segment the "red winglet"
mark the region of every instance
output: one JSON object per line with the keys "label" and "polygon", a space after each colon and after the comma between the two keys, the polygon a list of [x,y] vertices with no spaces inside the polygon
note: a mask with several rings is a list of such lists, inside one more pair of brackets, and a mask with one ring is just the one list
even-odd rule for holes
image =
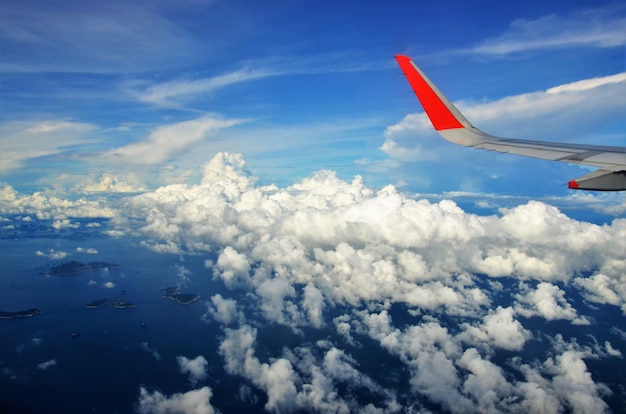
{"label": "red winglet", "polygon": [[434,127],[437,131],[451,129],[464,128],[463,124],[458,120],[434,90],[427,79],[416,68],[409,57],[401,55],[394,56],[397,61],[429,118]]}
{"label": "red winglet", "polygon": [[577,181],[573,179],[568,182],[568,188],[571,189],[579,189],[579,185]]}

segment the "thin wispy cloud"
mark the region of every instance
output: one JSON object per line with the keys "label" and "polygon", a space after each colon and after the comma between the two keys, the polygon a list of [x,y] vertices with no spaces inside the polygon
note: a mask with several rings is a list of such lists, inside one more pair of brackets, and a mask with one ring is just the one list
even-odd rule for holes
{"label": "thin wispy cloud", "polygon": [[71,147],[95,142],[94,137],[90,135],[96,130],[96,126],[88,123],[63,120],[53,120],[19,121],[11,121],[0,125],[0,174],[21,167],[26,161],[36,158],[65,152]]}
{"label": "thin wispy cloud", "polygon": [[562,48],[585,47],[594,47],[599,48],[618,47],[626,45],[626,19],[620,11],[613,7],[578,11],[566,16],[552,14],[535,19],[521,19],[513,21],[506,32],[499,36],[487,39],[472,47],[458,51],[460,53],[494,56],[503,56],[518,53]]}
{"label": "thin wispy cloud", "polygon": [[103,154],[104,158],[116,163],[145,164],[157,164],[183,154],[192,149],[194,145],[207,138],[212,132],[235,125],[244,121],[233,119],[221,119],[211,115],[207,115],[199,118],[163,126],[157,128],[145,139],[139,142],[120,147]]}
{"label": "thin wispy cloud", "polygon": [[169,81],[150,86],[142,91],[135,91],[131,92],[139,101],[150,104],[167,106],[168,105],[175,105],[175,99],[201,94],[206,94],[225,87],[235,84],[278,75],[279,71],[266,70],[260,69],[244,68],[233,72],[208,78],[189,80],[180,80]]}
{"label": "thin wispy cloud", "polygon": [[49,369],[51,367],[53,367],[57,365],[57,361],[55,359],[51,359],[51,360],[38,364],[37,367],[40,370],[45,371]]}
{"label": "thin wispy cloud", "polygon": [[182,78],[158,83],[147,86],[133,86],[128,89],[128,94],[139,101],[145,103],[160,106],[178,106],[181,101],[198,95],[209,94],[218,90],[233,85],[273,77],[294,75],[355,72],[388,69],[392,66],[392,62],[377,62],[359,54],[348,52],[344,53],[336,53],[269,57],[260,59],[244,61],[239,69],[218,75],[194,79],[186,79]]}
{"label": "thin wispy cloud", "polygon": [[3,58],[0,64],[0,72],[75,72],[106,73],[145,70],[155,66],[166,67],[172,62],[188,59],[192,50],[200,50],[202,44],[195,42],[187,30],[166,17],[167,4],[158,2],[151,3],[127,1],[91,2],[73,2],[70,8],[61,8],[50,2],[37,0],[28,2],[5,1],[0,16],[0,40],[3,44]]}

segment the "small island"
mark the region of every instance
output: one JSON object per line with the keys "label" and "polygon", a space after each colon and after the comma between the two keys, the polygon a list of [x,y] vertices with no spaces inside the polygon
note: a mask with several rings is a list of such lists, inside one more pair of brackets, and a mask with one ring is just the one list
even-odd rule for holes
{"label": "small island", "polygon": [[53,275],[65,275],[78,273],[100,269],[113,269],[118,268],[121,266],[113,263],[99,262],[90,262],[86,264],[79,262],[75,261],[72,261],[53,267],[44,274]]}
{"label": "small island", "polygon": [[108,305],[118,309],[123,309],[136,308],[135,304],[128,302],[126,302],[118,298],[102,298],[104,299],[99,299],[84,305],[85,308],[92,309],[98,308],[103,305]]}
{"label": "small island", "polygon": [[162,298],[165,298],[173,300],[185,305],[197,301],[200,297],[200,295],[192,293],[179,293],[179,287],[170,287],[165,289],[161,290],[162,294]]}
{"label": "small island", "polygon": [[41,314],[42,313],[42,311],[36,308],[32,308],[24,311],[10,312],[0,311],[0,319],[6,319],[23,318],[30,317]]}

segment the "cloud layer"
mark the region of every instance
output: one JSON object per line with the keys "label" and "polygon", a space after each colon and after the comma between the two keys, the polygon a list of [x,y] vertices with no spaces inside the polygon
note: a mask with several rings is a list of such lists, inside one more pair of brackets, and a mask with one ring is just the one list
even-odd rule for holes
{"label": "cloud layer", "polygon": [[[559,412],[565,409],[582,412],[603,412],[607,389],[593,381],[585,363],[586,358],[618,357],[610,343],[601,350],[558,337],[549,337],[550,345],[540,359],[525,359],[523,352],[536,335],[524,325],[529,317],[587,325],[589,319],[573,306],[572,289],[592,303],[618,306],[626,313],[625,269],[626,219],[617,219],[604,227],[571,219],[552,206],[533,201],[488,217],[467,213],[447,199],[437,203],[412,199],[390,186],[374,192],[358,177],[347,183],[330,171],[321,171],[287,188],[256,186],[240,154],[220,153],[205,166],[203,181],[197,185],[171,185],[126,200],[124,224],[138,227],[149,247],[159,252],[216,254],[205,265],[233,291],[233,297],[216,294],[207,303],[206,321],[220,324],[224,335],[219,348],[227,373],[241,377],[267,395],[266,410],[273,412],[300,410],[394,412],[407,400],[365,372],[347,349],[358,350],[366,337],[402,364],[411,391],[420,397],[414,403],[418,411],[424,409],[423,400],[452,412]],[[304,329],[332,330],[339,340],[321,341],[273,351],[270,359],[259,351],[259,327],[269,323],[289,327],[296,336]],[[336,393],[347,385],[371,396],[369,400]],[[505,351],[517,354],[503,365],[493,359]],[[406,311],[400,320],[391,309],[398,306]],[[180,367],[191,367],[193,361],[184,360]]]}

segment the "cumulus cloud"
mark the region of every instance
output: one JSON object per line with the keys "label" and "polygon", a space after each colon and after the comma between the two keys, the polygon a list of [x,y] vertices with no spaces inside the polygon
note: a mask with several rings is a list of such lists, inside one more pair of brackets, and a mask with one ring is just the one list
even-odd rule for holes
{"label": "cumulus cloud", "polygon": [[[201,186],[173,185],[129,199],[127,207],[138,217],[146,216],[142,231],[161,243],[166,243],[177,251],[211,251],[214,245],[222,246],[213,272],[228,284],[235,279],[252,284],[261,296],[267,298],[267,311],[277,315],[282,313],[270,307],[273,299],[294,297],[289,282],[314,282],[313,286],[335,300],[355,304],[364,299],[385,296],[425,308],[448,307],[458,312],[470,310],[461,308],[476,303],[487,304],[488,300],[462,273],[482,273],[492,277],[512,276],[543,281],[568,281],[578,271],[601,268],[615,277],[620,275],[619,259],[611,262],[610,258],[620,259],[623,246],[624,221],[617,219],[612,225],[600,226],[570,219],[554,207],[535,201],[502,211],[502,217],[469,215],[448,199],[437,203],[410,199],[391,186],[375,192],[367,188],[358,176],[352,183],[340,180],[333,172],[323,171],[289,188],[257,187],[242,170],[241,159],[230,154],[220,154],[207,165],[207,172]],[[280,278],[268,278],[268,270]],[[457,274],[457,279],[447,277],[451,272]],[[427,295],[436,288],[439,295]],[[252,262],[262,265],[253,269]]]}
{"label": "cumulus cloud", "polygon": [[51,359],[51,360],[38,364],[37,367],[40,370],[45,371],[49,368],[57,365],[57,361],[55,359]]}
{"label": "cumulus cloud", "polygon": [[[526,390],[533,388],[539,400],[528,404],[539,404],[544,407],[550,407],[549,413],[562,411],[554,409],[559,406],[555,399],[560,399],[565,402],[565,407],[573,412],[582,413],[596,413],[607,412],[608,407],[602,396],[606,393],[611,393],[602,385],[594,382],[583,358],[592,356],[588,350],[582,349],[574,343],[563,343],[561,337],[557,335],[557,340],[563,349],[559,354],[544,361],[541,366],[533,367],[526,365],[522,366],[522,371],[526,377],[527,381],[524,385]],[[544,390],[540,393],[536,393],[538,389]]]}
{"label": "cumulus cloud", "polygon": [[515,308],[517,312],[527,317],[538,315],[542,316],[548,320],[564,319],[570,320],[575,324],[590,324],[584,317],[578,317],[577,312],[570,303],[568,303],[565,297],[565,291],[561,290],[559,287],[547,282],[540,282],[534,290],[530,290],[524,295],[518,293],[517,297],[520,305]]}
{"label": "cumulus cloud", "polygon": [[42,257],[46,257],[53,260],[58,260],[63,259],[69,255],[69,253],[64,251],[56,251],[55,249],[51,248],[50,248],[47,253],[43,252],[39,250],[35,252],[36,255]]}
{"label": "cumulus cloud", "polygon": [[469,326],[466,330],[469,342],[484,343],[490,343],[498,347],[509,350],[521,350],[526,340],[530,338],[530,332],[523,328],[521,323],[513,318],[515,314],[513,308],[506,308],[498,307],[495,311],[490,313],[484,317],[484,322],[479,326]]}
{"label": "cumulus cloud", "polygon": [[59,230],[68,228],[71,229],[76,229],[80,227],[80,224],[76,223],[72,223],[69,219],[61,219],[59,220],[54,220],[52,224],[52,228]]}
{"label": "cumulus cloud", "polygon": [[[122,210],[145,237],[145,246],[180,253],[212,253],[204,265],[232,292],[245,292],[234,299],[225,292],[211,296],[204,321],[216,324],[223,334],[219,348],[227,374],[241,376],[267,395],[266,410],[273,412],[300,410],[336,411],[395,410],[399,402],[396,393],[362,371],[358,360],[339,344],[356,349],[366,342],[400,362],[407,387],[425,401],[452,412],[557,412],[585,405],[600,409],[604,388],[587,377],[579,362],[588,357],[614,357],[613,347],[594,345],[591,351],[556,341],[545,344],[541,359],[524,360],[524,351],[534,336],[525,324],[530,316],[545,321],[563,319],[578,323],[587,321],[581,311],[573,309],[570,293],[577,289],[590,302],[624,307],[626,294],[621,288],[626,240],[626,220],[620,218],[602,226],[571,219],[555,207],[534,200],[486,217],[468,213],[448,199],[435,202],[414,199],[389,186],[376,191],[366,187],[360,176],[346,182],[330,171],[321,171],[289,187],[259,186],[246,170],[242,155],[222,153],[206,164],[203,180],[197,185],[170,185],[127,199]],[[297,338],[306,330],[333,331],[332,340],[276,349],[259,351],[259,333],[268,324],[288,327]],[[348,384],[376,397],[367,404],[338,391]],[[576,388],[591,384],[584,401],[577,401]],[[503,353],[519,355],[502,364],[495,356]]]}
{"label": "cumulus cloud", "polygon": [[204,356],[200,355],[193,359],[190,359],[183,356],[177,356],[177,360],[179,367],[181,373],[189,375],[189,379],[192,385],[194,385],[198,382],[206,379],[207,375],[207,368],[208,362]]}
{"label": "cumulus cloud", "polygon": [[[76,188],[79,190],[88,193],[133,193],[146,191],[146,187],[136,182],[130,183],[117,176],[108,174],[103,174],[98,181],[83,182]],[[137,181],[134,178],[133,181]]]}
{"label": "cumulus cloud", "polygon": [[98,250],[93,248],[89,248],[77,247],[76,250],[79,253],[94,254],[98,254]]}
{"label": "cumulus cloud", "polygon": [[623,356],[620,350],[618,349],[613,348],[613,347],[609,341],[605,341],[605,344],[606,352],[611,356],[622,358]]}
{"label": "cumulus cloud", "polygon": [[206,414],[212,414],[216,412],[210,401],[212,394],[211,388],[206,386],[199,389],[189,391],[185,393],[177,393],[170,396],[167,396],[158,391],[151,392],[141,386],[140,393],[136,407],[136,412],[143,414],[164,414],[171,413]]}
{"label": "cumulus cloud", "polygon": [[[346,413],[351,412],[380,412],[384,407],[390,412],[398,411],[399,407],[392,395],[384,391],[371,379],[357,370],[354,366],[355,362],[341,350],[333,347],[328,348],[324,342],[313,348],[298,347],[292,351],[285,350],[284,354],[267,362],[261,361],[256,355],[254,349],[257,333],[257,329],[244,325],[237,330],[226,328],[226,336],[219,349],[225,360],[227,372],[243,376],[267,393],[266,411],[275,412],[313,411]],[[352,388],[365,388],[383,397],[384,403],[383,407],[376,407],[372,404],[361,406],[355,401],[341,399],[335,389],[341,382]]]}
{"label": "cumulus cloud", "polygon": [[62,228],[66,226],[75,227],[78,225],[71,222],[69,218],[113,218],[115,210],[108,206],[104,200],[90,200],[83,198],[73,200],[61,198],[57,195],[50,192],[36,192],[31,195],[23,194],[18,193],[12,186],[5,184],[0,190],[0,213],[5,214],[26,214],[31,215],[41,220],[53,220],[58,228]]}
{"label": "cumulus cloud", "polygon": [[574,283],[582,287],[585,297],[594,302],[603,303],[620,306],[623,312],[626,313],[626,283],[626,261],[618,258],[615,260],[608,260],[603,268],[607,269],[609,272],[600,271],[588,277],[578,277],[574,279]]}
{"label": "cumulus cloud", "polygon": [[205,314],[204,319],[207,320],[207,316],[209,315],[215,320],[225,325],[227,325],[244,320],[244,316],[242,312],[237,309],[237,302],[232,299],[223,298],[219,293],[211,297],[211,303],[207,302],[207,314]]}

